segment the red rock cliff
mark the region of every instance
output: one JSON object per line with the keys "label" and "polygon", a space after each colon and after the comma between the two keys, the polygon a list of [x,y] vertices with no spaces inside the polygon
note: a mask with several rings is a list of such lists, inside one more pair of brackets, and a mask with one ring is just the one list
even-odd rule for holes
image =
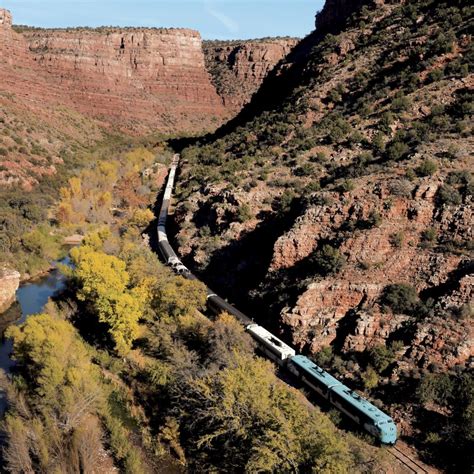
{"label": "red rock cliff", "polygon": [[278,62],[284,58],[299,41],[290,37],[289,38],[275,39],[235,42],[215,41],[204,42],[204,49],[207,67],[212,77],[213,82],[218,92],[224,100],[225,106],[235,112],[239,111],[251,98],[258,89],[265,78]]}
{"label": "red rock cliff", "polygon": [[76,108],[82,113],[114,122],[120,121],[132,125],[138,124],[169,131],[207,128],[216,118],[222,118],[226,113],[221,100],[212,85],[204,64],[201,39],[198,32],[184,29],[149,29],[131,30],[110,29],[106,30],[27,30],[23,35],[36,62],[67,91]]}

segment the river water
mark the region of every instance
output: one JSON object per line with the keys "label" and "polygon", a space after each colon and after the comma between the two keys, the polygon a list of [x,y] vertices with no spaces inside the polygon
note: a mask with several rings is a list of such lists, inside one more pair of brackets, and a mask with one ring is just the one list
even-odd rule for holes
{"label": "river water", "polygon": [[[21,285],[17,292],[17,304],[4,314],[0,314],[0,371],[8,375],[11,369],[14,365],[14,361],[11,360],[10,356],[12,349],[12,342],[4,339],[3,332],[10,323],[20,324],[26,321],[29,316],[40,313],[43,309],[49,299],[64,289],[66,284],[66,278],[58,269],[54,269],[44,277],[34,281]],[[0,416],[2,416],[6,408],[6,403],[4,394],[0,389]],[[64,264],[69,264],[69,259],[65,259],[60,262]]]}

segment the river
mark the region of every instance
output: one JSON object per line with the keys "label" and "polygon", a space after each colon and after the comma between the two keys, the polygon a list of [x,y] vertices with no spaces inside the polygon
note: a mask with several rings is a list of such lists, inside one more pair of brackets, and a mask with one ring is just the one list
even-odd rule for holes
{"label": "river", "polygon": [[[45,276],[37,280],[21,285],[16,294],[18,303],[4,314],[0,315],[0,328],[1,332],[0,347],[0,371],[9,375],[11,368],[15,365],[10,356],[13,347],[11,341],[3,339],[3,333],[9,323],[20,324],[26,321],[30,315],[41,313],[49,299],[64,289],[66,284],[66,278],[58,269],[54,269]],[[6,403],[4,394],[0,389],[0,416],[2,416],[6,407]],[[69,257],[60,262],[67,265],[69,264]]]}

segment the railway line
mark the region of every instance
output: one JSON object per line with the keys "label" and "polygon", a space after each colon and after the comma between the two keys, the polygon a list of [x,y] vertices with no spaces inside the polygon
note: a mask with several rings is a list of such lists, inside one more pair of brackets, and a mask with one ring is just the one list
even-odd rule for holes
{"label": "railway line", "polygon": [[437,472],[436,470],[430,469],[419,462],[415,460],[402,449],[398,446],[394,446],[390,448],[389,447],[388,452],[394,457],[406,468],[411,472],[418,474],[433,474]]}
{"label": "railway line", "polygon": [[[273,361],[282,369],[292,374],[301,382],[304,387],[321,396],[327,400],[340,411],[348,416],[382,443],[389,446],[388,451],[408,472],[433,474],[438,472],[425,466],[407,453],[408,447],[402,443],[395,446],[398,437],[396,425],[390,417],[355,392],[351,390],[318,366],[305,356],[297,355],[293,349],[222,298],[209,288],[207,288],[207,305],[210,310],[217,314],[224,312],[230,313],[243,324],[246,330],[254,339],[261,353]],[[179,162],[179,155],[175,155],[172,161],[159,214],[157,229],[159,250],[165,262],[178,274],[188,279],[198,279],[180,260],[168,241],[166,229],[166,225],[176,173]]]}

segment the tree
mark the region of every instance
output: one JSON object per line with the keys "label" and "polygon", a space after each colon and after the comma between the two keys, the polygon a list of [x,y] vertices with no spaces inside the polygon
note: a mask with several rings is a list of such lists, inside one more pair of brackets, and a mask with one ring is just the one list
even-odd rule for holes
{"label": "tree", "polygon": [[76,462],[84,467],[93,464],[94,452],[87,448],[87,441],[95,442],[94,448],[96,454],[101,435],[96,413],[104,403],[104,395],[97,368],[92,364],[86,347],[70,323],[45,314],[31,316],[22,326],[11,326],[5,335],[13,340],[13,356],[17,363],[17,376],[22,382],[8,386],[10,407],[3,427],[7,442],[5,457],[9,472],[66,472]]}
{"label": "tree", "polygon": [[393,349],[388,347],[384,345],[378,345],[371,348],[368,352],[371,363],[378,373],[380,373],[387,369],[388,367],[394,360],[395,355]]}
{"label": "tree", "polygon": [[371,390],[377,386],[379,382],[379,378],[377,372],[370,366],[368,366],[366,370],[362,375],[362,379],[365,387],[367,390]]}
{"label": "tree", "polygon": [[324,276],[328,275],[332,273],[336,273],[340,271],[343,267],[345,263],[345,259],[338,249],[327,244],[322,247],[322,249],[318,250],[313,258],[313,261],[316,267],[318,273]]}
{"label": "tree", "polygon": [[138,335],[138,321],[142,316],[150,296],[147,280],[144,285],[129,289],[130,278],[124,261],[116,257],[99,252],[88,246],[84,245],[72,250],[71,255],[76,266],[74,276],[79,283],[78,300],[86,302],[92,306],[100,321],[108,325],[110,335],[115,344],[116,350],[120,353],[126,353],[130,348],[133,341]]}
{"label": "tree", "polygon": [[415,288],[407,284],[392,284],[385,287],[381,298],[381,302],[392,309],[395,313],[413,314],[420,304],[419,298]]}
{"label": "tree", "polygon": [[191,380],[181,397],[180,415],[181,425],[191,459],[196,460],[193,469],[250,472],[345,472],[348,466],[348,455],[347,446],[336,434],[329,420],[317,410],[310,411],[300,403],[292,391],[277,381],[270,364],[262,360],[254,360],[251,356],[236,356],[236,364],[203,378]]}
{"label": "tree", "polygon": [[196,280],[188,280],[180,276],[172,276],[160,284],[154,289],[152,305],[158,318],[163,319],[171,318],[176,320],[181,317],[192,313],[198,309],[204,309],[207,295],[206,287],[200,282]]}
{"label": "tree", "polygon": [[55,406],[60,402],[62,408],[66,410],[64,421],[66,425],[74,425],[76,417],[81,417],[77,398],[77,388],[82,392],[88,391],[92,393],[96,392],[96,378],[83,343],[77,338],[74,327],[68,322],[55,319],[48,315],[42,314],[30,317],[26,323],[21,326],[11,326],[7,331],[6,336],[13,339],[13,356],[22,367],[27,381],[41,399],[43,404]]}

